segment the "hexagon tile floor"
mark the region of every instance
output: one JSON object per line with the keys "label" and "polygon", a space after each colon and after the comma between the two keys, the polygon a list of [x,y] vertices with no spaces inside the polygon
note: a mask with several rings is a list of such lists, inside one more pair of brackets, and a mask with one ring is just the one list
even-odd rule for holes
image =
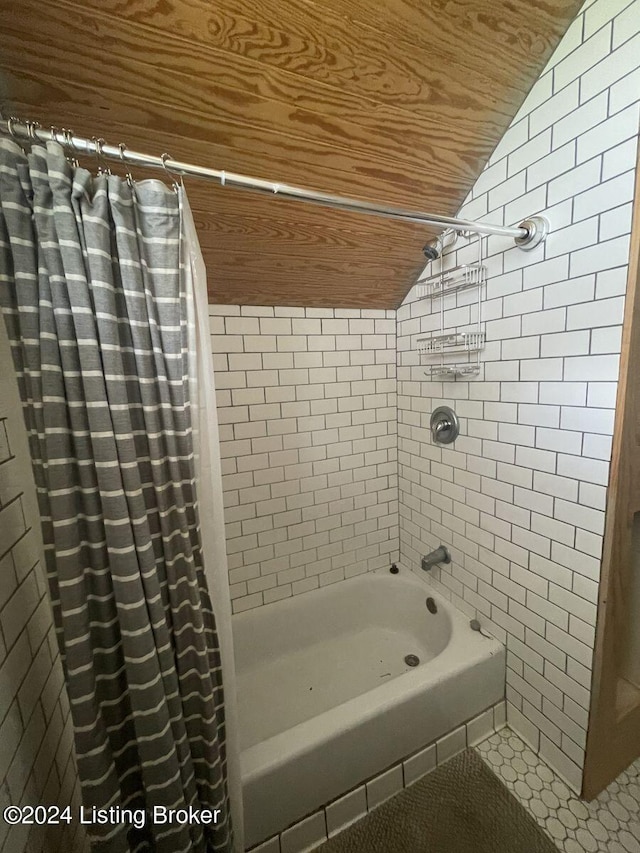
{"label": "hexagon tile floor", "polygon": [[531,813],[563,853],[640,853],[640,758],[624,772],[590,804],[580,800],[555,773],[534,754],[523,741],[508,728],[504,728],[475,747],[482,757],[508,788]]}

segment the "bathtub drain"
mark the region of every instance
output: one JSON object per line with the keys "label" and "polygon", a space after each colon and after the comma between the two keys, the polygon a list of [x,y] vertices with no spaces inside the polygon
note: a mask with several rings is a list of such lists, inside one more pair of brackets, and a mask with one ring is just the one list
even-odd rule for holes
{"label": "bathtub drain", "polygon": [[419,657],[413,654],[408,654],[404,659],[405,663],[409,666],[413,667],[418,666],[420,662]]}

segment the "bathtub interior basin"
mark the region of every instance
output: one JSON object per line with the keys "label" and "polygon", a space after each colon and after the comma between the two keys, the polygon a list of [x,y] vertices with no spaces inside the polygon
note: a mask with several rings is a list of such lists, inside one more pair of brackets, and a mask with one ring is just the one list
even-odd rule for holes
{"label": "bathtub interior basin", "polygon": [[234,617],[234,639],[237,670],[241,747],[246,749],[398,677],[412,669],[404,660],[409,654],[417,657],[420,665],[426,664],[444,650],[451,636],[451,618],[447,608],[441,607],[434,615],[426,608],[426,600],[431,594],[424,584],[410,584],[387,571],[374,573],[375,577],[363,575],[329,587],[314,595],[305,595]]}
{"label": "bathtub interior basin", "polygon": [[[505,650],[497,640],[470,629],[469,619],[440,597],[421,577],[403,568],[398,575],[379,570],[233,617],[238,693],[242,783],[245,805],[245,833],[248,846],[255,845],[462,724],[504,698]],[[419,664],[411,667],[404,659],[410,655],[418,657]]]}

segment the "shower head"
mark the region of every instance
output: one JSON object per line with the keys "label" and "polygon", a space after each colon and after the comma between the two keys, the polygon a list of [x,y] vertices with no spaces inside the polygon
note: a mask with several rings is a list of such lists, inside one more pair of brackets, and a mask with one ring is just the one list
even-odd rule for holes
{"label": "shower head", "polygon": [[440,252],[438,246],[434,246],[430,244],[425,244],[422,250],[425,257],[428,261],[433,261],[440,257]]}

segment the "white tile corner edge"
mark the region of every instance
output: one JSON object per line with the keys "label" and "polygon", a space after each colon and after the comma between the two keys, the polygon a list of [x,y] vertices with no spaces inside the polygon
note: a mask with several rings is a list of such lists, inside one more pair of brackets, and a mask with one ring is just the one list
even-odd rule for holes
{"label": "white tile corner edge", "polygon": [[467,724],[467,746],[472,747],[483,741],[494,729],[494,710],[491,708],[486,711]]}
{"label": "white tile corner edge", "polygon": [[404,785],[403,768],[402,762],[388,769],[371,780],[366,784],[367,798],[367,810],[372,811],[387,800],[403,789]]}
{"label": "white tile corner edge", "polygon": [[281,853],[280,842],[280,836],[276,836],[268,840],[251,849],[251,853]]}
{"label": "white tile corner edge", "polygon": [[467,725],[465,724],[446,734],[436,742],[436,746],[437,766],[443,763],[465,749],[467,745]]}
{"label": "white tile corner edge", "polygon": [[367,814],[367,793],[366,786],[362,785],[337,799],[325,807],[327,824],[328,837],[331,838]]}
{"label": "white tile corner edge", "polygon": [[327,840],[327,834],[325,810],[321,809],[284,831],[280,837],[281,853],[307,853],[315,848],[320,844]]}

